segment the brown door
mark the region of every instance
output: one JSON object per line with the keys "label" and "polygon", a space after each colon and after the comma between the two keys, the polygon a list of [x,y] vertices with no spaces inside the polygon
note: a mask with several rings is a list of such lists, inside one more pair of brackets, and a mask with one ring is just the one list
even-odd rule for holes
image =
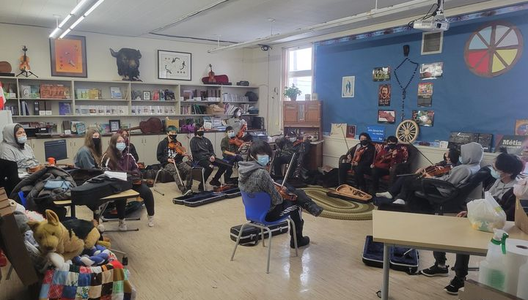
{"label": "brown door", "polygon": [[295,103],[291,103],[285,102],[283,106],[284,121],[284,125],[292,124],[296,124],[298,119],[297,118],[297,104]]}

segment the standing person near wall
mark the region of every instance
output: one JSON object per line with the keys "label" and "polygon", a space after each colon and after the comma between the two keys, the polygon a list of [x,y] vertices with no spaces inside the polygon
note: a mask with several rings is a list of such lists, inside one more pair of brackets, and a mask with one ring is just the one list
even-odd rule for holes
{"label": "standing person near wall", "polygon": [[74,163],[75,167],[83,169],[97,169],[101,168],[102,148],[101,138],[100,133],[93,129],[89,129],[85,135],[84,144],[77,152],[74,158]]}

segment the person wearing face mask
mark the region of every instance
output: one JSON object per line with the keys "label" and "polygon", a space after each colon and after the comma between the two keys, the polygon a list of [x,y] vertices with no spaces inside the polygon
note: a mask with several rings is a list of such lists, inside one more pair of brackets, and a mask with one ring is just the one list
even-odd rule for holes
{"label": "person wearing face mask", "polygon": [[[495,181],[488,191],[497,201],[506,214],[507,221],[514,221],[515,209],[515,203],[516,199],[513,193],[513,187],[517,182],[517,177],[523,169],[523,163],[516,155],[507,154],[504,150],[503,153],[499,154],[491,167],[490,172]],[[452,295],[458,295],[459,289],[464,287],[466,277],[468,273],[470,255],[457,254],[455,265],[455,276],[451,281],[449,285],[444,288],[446,292]],[[446,256],[445,252],[434,252],[435,264],[429,268],[422,270],[421,273],[429,277],[438,276],[449,276],[449,266],[446,266]],[[467,211],[462,211],[456,216],[461,217],[467,217]]]}
{"label": "person wearing face mask", "polygon": [[125,140],[125,144],[126,144],[128,149],[127,149],[130,154],[135,158],[136,162],[140,161],[139,160],[139,156],[135,147],[133,143],[130,142],[130,134],[128,130],[124,129],[120,129],[116,132],[122,135]]}
{"label": "person wearing face mask", "polygon": [[240,108],[236,108],[233,113],[232,117],[231,118],[227,120],[227,125],[232,127],[235,134],[236,135],[240,130],[245,123],[247,125],[245,120],[241,118],[242,114],[242,112]]}
{"label": "person wearing face mask", "polygon": [[275,179],[283,178],[282,169],[282,165],[290,163],[294,153],[297,153],[297,156],[293,163],[289,174],[296,174],[295,170],[299,167],[299,160],[301,164],[305,154],[308,153],[310,146],[310,141],[306,138],[299,140],[295,132],[290,132],[287,136],[277,139],[276,143],[279,150],[276,154],[273,163],[273,174]]}
{"label": "person wearing face mask", "polygon": [[102,146],[100,133],[93,129],[89,129],[85,135],[84,145],[79,149],[74,158],[74,163],[75,167],[83,169],[97,169],[101,167],[100,165],[102,154]]}
{"label": "person wearing face mask", "polygon": [[191,139],[190,144],[191,152],[195,162],[199,165],[204,168],[204,178],[205,182],[199,184],[199,191],[204,191],[204,184],[207,180],[211,174],[215,165],[219,167],[217,172],[211,181],[210,184],[214,186],[220,186],[221,184],[219,180],[226,170],[227,168],[226,163],[217,161],[212,144],[210,140],[204,136],[205,130],[202,124],[196,124],[195,129],[195,136]]}
{"label": "person wearing face mask", "polygon": [[[221,141],[221,150],[223,155],[223,159],[229,163],[232,164],[236,162],[242,161],[243,159],[238,153],[238,147],[234,144],[229,142],[230,140],[235,138],[236,134],[232,126],[226,126],[226,135]],[[231,177],[233,172],[233,168],[227,168],[224,175],[224,182],[230,183],[234,180]]]}
{"label": "person wearing face mask", "polygon": [[7,124],[3,129],[3,140],[0,144],[0,158],[7,160],[16,162],[19,172],[25,172],[27,168],[32,168],[38,166],[39,162],[35,157],[33,150],[27,143],[27,137],[24,129],[19,123],[15,123],[11,124]]}
{"label": "person wearing face mask", "polygon": [[301,217],[300,211],[303,207],[311,214],[317,217],[322,213],[323,209],[316,204],[312,199],[308,197],[304,191],[296,189],[287,184],[285,185],[290,193],[297,195],[297,199],[293,201],[283,199],[276,189],[267,169],[271,156],[273,155],[272,150],[268,143],[259,140],[251,144],[249,151],[248,161],[243,161],[239,163],[239,186],[240,190],[248,193],[253,193],[264,192],[269,194],[271,198],[271,206],[266,216],[266,220],[271,222],[279,219],[288,214],[295,223],[296,236],[292,236],[294,231],[290,230],[291,239],[290,244],[291,248],[294,248],[294,239],[297,240],[298,247],[302,247],[308,245],[310,241],[309,236],[303,236],[303,229],[304,221]]}
{"label": "person wearing face mask", "polygon": [[371,167],[372,181],[372,190],[371,194],[375,195],[374,194],[378,191],[380,178],[386,175],[390,175],[390,169],[394,166],[402,162],[404,157],[402,148],[397,145],[398,141],[395,136],[388,136],[385,147],[380,151],[377,154]]}
{"label": "person wearing face mask", "polygon": [[[102,158],[102,168],[118,172],[126,172],[132,176],[132,178],[141,178],[141,174],[138,166],[133,156],[126,150],[127,146],[124,139],[120,134],[116,133],[111,138],[107,149]],[[154,197],[152,192],[145,183],[141,182],[140,184],[134,184],[133,189],[137,192],[143,200],[148,213],[148,227],[154,227]],[[127,230],[127,226],[125,222],[126,212],[126,199],[115,201],[119,222],[118,230],[125,231]]]}
{"label": "person wearing face mask", "polygon": [[[376,197],[373,199],[374,205],[378,206],[381,204],[391,203],[396,200],[395,196],[399,195],[403,186],[406,185],[411,184],[412,181],[416,180],[425,171],[426,167],[422,167],[424,168],[419,168],[414,174],[417,176],[407,176],[399,177],[389,188],[388,192],[378,193],[375,194]],[[451,168],[457,166],[459,163],[459,159],[460,153],[456,148],[452,147],[443,155],[443,160],[435,164],[435,166],[440,167],[449,167]]]}
{"label": "person wearing face mask", "polygon": [[[167,137],[160,141],[157,148],[157,158],[163,168],[173,176],[176,183],[183,195],[187,195],[191,193],[192,181],[192,165],[191,161],[192,157],[187,152],[179,153],[177,147],[181,150],[183,148],[181,143],[177,139],[177,130],[175,126],[169,126],[167,129]],[[190,160],[183,161],[185,156]],[[177,172],[176,167],[178,168],[179,176]]]}
{"label": "person wearing face mask", "polygon": [[339,164],[339,185],[347,183],[347,175],[351,167],[354,172],[356,187],[362,190],[366,190],[366,183],[364,175],[370,173],[370,166],[374,158],[375,152],[375,146],[372,144],[370,134],[363,132],[359,136],[359,143],[349,149]]}

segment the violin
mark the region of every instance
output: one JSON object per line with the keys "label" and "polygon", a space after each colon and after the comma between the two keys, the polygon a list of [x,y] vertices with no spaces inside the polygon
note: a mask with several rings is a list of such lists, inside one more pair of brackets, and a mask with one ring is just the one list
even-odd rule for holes
{"label": "violin", "polygon": [[356,164],[354,165],[356,165],[360,162],[363,154],[367,151],[368,147],[360,147],[360,148],[355,150],[354,155],[351,162]]}
{"label": "violin", "polygon": [[236,136],[233,138],[229,139],[229,144],[236,145],[239,149],[244,143],[244,141],[242,139],[244,135],[244,131],[245,133],[247,129],[247,125],[245,124],[243,124],[240,129]]}
{"label": "violin", "polygon": [[20,58],[19,70],[22,71],[28,71],[31,69],[29,65],[29,62],[30,60],[26,53],[28,49],[25,45],[22,50],[23,50],[24,53]]}
{"label": "violin", "polygon": [[432,177],[439,176],[441,176],[450,172],[452,168],[452,165],[443,166],[439,166],[433,165],[428,167],[427,166],[424,171],[420,176],[420,178],[425,176],[426,174]]}
{"label": "violin", "polygon": [[186,151],[185,146],[184,148],[180,142],[169,142],[168,147],[179,155],[183,155],[182,156],[186,155]]}
{"label": "violin", "polygon": [[209,63],[210,71],[208,74],[209,78],[208,79],[208,83],[216,83],[215,74],[212,69],[212,65],[210,64]]}
{"label": "violin", "polygon": [[294,194],[288,191],[287,187],[283,186],[278,183],[274,182],[275,187],[277,191],[281,196],[282,198],[286,200],[293,201],[297,200],[297,195]]}

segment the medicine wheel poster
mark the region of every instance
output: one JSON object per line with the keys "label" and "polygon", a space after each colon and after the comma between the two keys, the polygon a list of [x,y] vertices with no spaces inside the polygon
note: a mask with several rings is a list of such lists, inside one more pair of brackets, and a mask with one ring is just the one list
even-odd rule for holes
{"label": "medicine wheel poster", "polygon": [[466,43],[464,55],[466,64],[471,71],[478,76],[487,77],[492,77],[500,75],[510,70],[517,62],[521,56],[523,48],[523,39],[521,33],[516,27],[509,23],[503,22],[493,22],[482,27],[473,33]]}

